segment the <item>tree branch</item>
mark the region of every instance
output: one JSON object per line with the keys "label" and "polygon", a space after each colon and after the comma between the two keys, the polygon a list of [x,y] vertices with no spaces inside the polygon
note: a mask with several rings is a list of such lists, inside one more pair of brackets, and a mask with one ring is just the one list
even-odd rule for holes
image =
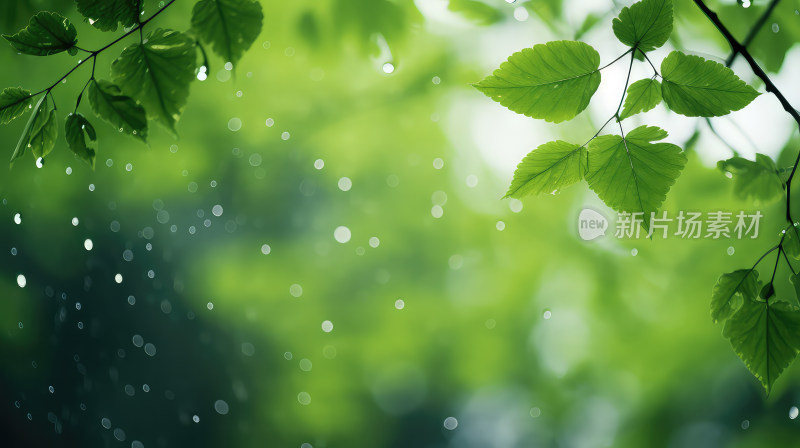
{"label": "tree branch", "polygon": [[[736,40],[720,20],[717,14],[708,8],[702,0],[694,0],[694,2],[706,16],[715,26],[728,42],[733,52],[742,55],[746,60],[755,74],[765,85],[766,91],[773,94],[778,100],[784,109],[795,121],[800,128],[800,114],[773,83],[769,77],[754,59],[745,46]],[[786,218],[790,223],[794,223],[791,213],[790,204],[791,206],[791,182],[796,171],[796,167],[800,161],[800,153],[799,151],[795,165],[787,179],[786,197]],[[777,0],[772,2],[777,5]]]}

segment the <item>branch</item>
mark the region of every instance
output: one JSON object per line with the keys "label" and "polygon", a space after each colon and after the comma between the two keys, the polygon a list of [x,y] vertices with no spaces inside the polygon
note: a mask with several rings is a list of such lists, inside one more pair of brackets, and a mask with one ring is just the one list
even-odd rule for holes
{"label": "branch", "polygon": [[[744,57],[757,77],[765,84],[766,91],[772,93],[778,100],[781,104],[783,108],[795,121],[800,128],[800,114],[789,102],[754,59],[745,46],[736,40],[720,20],[717,14],[708,8],[702,0],[694,0],[694,2],[706,16],[715,26],[729,43],[733,52],[740,54]],[[786,199],[786,218],[790,223],[794,223],[790,210],[791,200],[790,190],[791,182],[796,171],[797,166],[800,161],[800,154],[799,152],[794,167],[787,180]],[[777,4],[777,0],[773,0],[773,4]],[[774,8],[774,5],[769,5]]]}
{"label": "branch", "polygon": [[[772,0],[765,10],[750,29],[742,44],[745,48],[749,46],[768,19],[771,14],[780,1],[781,0]],[[736,58],[740,53],[734,48],[732,52],[726,60],[726,66],[730,67]]]}

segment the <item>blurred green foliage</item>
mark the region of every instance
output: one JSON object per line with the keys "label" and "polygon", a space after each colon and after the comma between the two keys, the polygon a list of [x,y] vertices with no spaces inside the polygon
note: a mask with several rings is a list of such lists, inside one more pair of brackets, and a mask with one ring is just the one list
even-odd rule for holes
{"label": "blurred green foliage", "polygon": [[[99,124],[96,171],[70,154],[62,133],[45,165],[38,169],[28,157],[0,179],[0,422],[0,446],[166,446],[461,447],[758,447],[794,444],[800,431],[789,410],[800,402],[800,367],[788,367],[767,399],[709,317],[710,292],[719,274],[746,266],[772,244],[783,219],[782,203],[759,207],[735,197],[729,180],[700,161],[705,147],[698,145],[662,208],[669,211],[761,210],[763,238],[738,240],[678,239],[580,241],[576,234],[577,213],[587,205],[612,216],[584,185],[519,204],[501,201],[510,174],[496,171],[476,146],[456,144],[455,134],[472,135],[472,123],[458,121],[460,100],[497,107],[468,85],[489,73],[468,45],[521,33],[519,48],[532,45],[526,33],[543,33],[538,42],[575,36],[560,2],[484,2],[503,14],[490,27],[445,11],[455,24],[445,28],[408,1],[308,1],[262,2],[265,23],[260,37],[231,73],[213,56],[207,81],[194,83],[175,138],[159,127],[151,129],[148,146]],[[66,53],[44,59],[17,55],[9,46],[0,52],[0,85],[41,89],[75,64]],[[729,50],[689,2],[676,2],[676,31],[670,44],[685,51],[699,46],[724,58]],[[109,36],[93,32],[68,2],[39,2],[34,9],[58,10],[75,22],[83,47],[100,48]],[[751,8],[731,7],[723,18],[742,34],[764,6],[757,1]],[[193,2],[178,2],[153,25],[186,29]],[[60,109],[69,107],[86,80],[78,71],[53,92]],[[0,140],[10,155],[25,122],[0,127]],[[585,35],[591,40],[611,39],[609,15]],[[556,128],[559,134],[591,132],[589,120]],[[780,166],[790,165],[798,146],[794,138],[781,155]],[[108,74],[113,55],[99,58],[97,73]],[[352,232],[346,244],[333,239],[339,225]],[[519,7],[534,12],[520,25],[513,16]],[[1,31],[14,31],[28,21],[22,14]],[[786,27],[768,37],[796,42]],[[443,426],[449,416],[459,421],[452,431]],[[338,186],[344,176],[353,184],[346,192]],[[795,291],[778,291],[796,302]]]}

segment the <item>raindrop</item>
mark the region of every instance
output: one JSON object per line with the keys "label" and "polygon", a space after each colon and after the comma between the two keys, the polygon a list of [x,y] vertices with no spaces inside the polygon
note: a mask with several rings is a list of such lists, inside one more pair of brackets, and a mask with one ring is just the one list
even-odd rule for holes
{"label": "raindrop", "polygon": [[305,358],[304,358],[300,360],[299,365],[300,369],[305,372],[307,372],[311,371],[313,367],[312,363],[309,359]]}
{"label": "raindrop", "polygon": [[207,309],[209,310],[213,310],[214,306],[212,302],[208,302],[207,305]]}
{"label": "raindrop", "polygon": [[638,249],[634,248],[631,251],[631,255],[633,256],[637,256],[638,252]]}
{"label": "raindrop", "polygon": [[71,221],[71,222],[73,226],[77,226],[79,223],[79,219],[77,217],[73,217]]}
{"label": "raindrop", "polygon": [[789,411],[789,418],[793,420],[795,419],[800,415],[800,411],[797,406],[792,406]]}
{"label": "raindrop", "polygon": [[101,426],[106,429],[110,429],[111,427],[111,423],[110,419],[106,418],[102,418],[101,421]]}
{"label": "raindrop", "polygon": [[227,125],[229,130],[235,132],[240,130],[242,126],[242,122],[240,118],[234,117],[229,120]]}
{"label": "raindrop", "polygon": [[729,246],[727,249],[727,254],[730,255],[734,255],[735,251],[735,248],[733,246]]}
{"label": "raindrop", "polygon": [[110,230],[113,232],[119,232],[120,228],[120,223],[117,221],[115,220],[110,223]]}
{"label": "raindrop", "polygon": [[224,65],[225,70],[230,71],[233,69],[233,64],[230,62],[226,62]]}
{"label": "raindrop", "polygon": [[440,77],[436,76],[435,75],[432,79],[432,83],[435,85],[439,85],[441,81]]}
{"label": "raindrop", "polygon": [[394,305],[397,310],[401,310],[404,309],[405,305],[405,304],[404,300],[400,299],[397,299],[394,304]]}
{"label": "raindrop", "polygon": [[326,333],[330,333],[333,329],[333,324],[330,320],[326,320],[322,322],[321,326],[322,330]]}
{"label": "raindrop", "polygon": [[290,133],[286,131],[283,131],[281,135],[281,139],[285,141],[290,139]]}
{"label": "raindrop", "polygon": [[43,166],[43,159],[44,158],[40,157],[36,160],[35,164],[37,168],[42,168]]}
{"label": "raindrop", "polygon": [[540,408],[536,407],[534,407],[530,409],[530,413],[531,417],[536,418],[540,416],[541,415],[541,411]]}
{"label": "raindrop", "polygon": [[152,357],[156,355],[157,351],[155,345],[151,343],[146,343],[144,347],[144,350],[147,355]]}
{"label": "raindrop", "polygon": [[271,250],[271,247],[267,244],[263,244],[261,247],[261,253],[265,255],[270,254]]}
{"label": "raindrop", "polygon": [[134,346],[138,348],[142,347],[144,343],[144,338],[140,335],[137,334],[132,337],[132,342]]}
{"label": "raindrop", "polygon": [[212,214],[217,217],[221,216],[223,213],[223,208],[221,205],[217,204],[218,205],[213,206],[212,210]]}
{"label": "raindrop", "polygon": [[91,251],[93,247],[93,243],[91,239],[86,239],[84,242],[84,247],[87,251]]}
{"label": "raindrop", "polygon": [[472,188],[476,187],[478,183],[478,179],[476,175],[472,174],[469,174],[466,179],[466,183],[467,187]]}
{"label": "raindrop", "polygon": [[444,163],[443,159],[439,158],[435,158],[433,161],[433,167],[438,170],[442,169],[444,165]]}
{"label": "raindrop", "polygon": [[270,118],[267,118],[265,121],[265,125],[268,127],[272,127],[274,124],[274,119]]}
{"label": "raindrop", "polygon": [[17,283],[20,288],[24,288],[25,287],[27,283],[26,278],[23,274],[19,274],[17,277]]}
{"label": "raindrop", "polygon": [[516,20],[521,22],[525,21],[529,18],[529,14],[526,8],[522,6],[521,6],[514,9],[513,15]]}
{"label": "raindrop", "polygon": [[217,400],[214,404],[214,408],[217,413],[221,415],[225,415],[229,413],[229,406],[227,402],[223,400]]}
{"label": "raindrop", "polygon": [[194,423],[199,423],[200,419],[198,415],[193,415],[192,419]]}
{"label": "raindrop", "polygon": [[309,393],[305,392],[300,392],[297,397],[298,402],[302,405],[309,405],[311,402],[311,397]]}
{"label": "raindrop", "polygon": [[14,217],[14,221],[17,225],[21,224],[21,217],[20,213],[16,213]]}
{"label": "raindrop", "polygon": [[349,191],[352,187],[352,182],[350,178],[346,177],[343,177],[339,179],[338,184],[338,188],[342,191]]}
{"label": "raindrop", "polygon": [[456,429],[458,425],[458,420],[454,417],[447,417],[444,421],[443,425],[445,429],[450,430],[452,430],[451,431]]}
{"label": "raindrop", "polygon": [[118,284],[122,283],[123,279],[122,275],[120,273],[116,273],[114,279],[117,284]]}
{"label": "raindrop", "polygon": [[549,320],[552,316],[552,314],[550,310],[545,310],[543,314],[543,318],[546,320]]}
{"label": "raindrop", "polygon": [[385,74],[390,74],[394,72],[395,68],[395,67],[391,62],[387,62],[383,64],[382,69]]}
{"label": "raindrop", "polygon": [[511,198],[509,202],[509,209],[514,213],[518,213],[522,211],[523,207],[521,200]]}
{"label": "raindrop", "polygon": [[345,226],[340,226],[335,229],[334,233],[334,237],[336,241],[343,244],[348,242],[351,238],[351,232],[349,228]]}
{"label": "raindrop", "polygon": [[255,348],[253,344],[249,342],[245,342],[241,344],[241,350],[244,355],[250,357],[254,356],[255,352]]}
{"label": "raindrop", "polygon": [[747,430],[750,426],[750,421],[748,420],[743,420],[741,423],[741,427],[743,430]]}
{"label": "raindrop", "polygon": [[503,231],[505,228],[505,223],[502,221],[497,221],[496,225],[496,229],[499,231]]}
{"label": "raindrop", "polygon": [[773,33],[778,33],[780,30],[780,25],[779,27],[778,23],[773,23],[771,28],[772,28]]}
{"label": "raindrop", "polygon": [[434,205],[431,209],[431,215],[435,218],[437,219],[442,217],[443,215],[443,208],[439,205]]}
{"label": "raindrop", "polygon": [[380,240],[376,237],[372,237],[369,239],[369,243],[370,247],[375,248],[377,248],[380,244]]}
{"label": "raindrop", "polygon": [[292,284],[289,289],[290,293],[293,297],[298,298],[302,296],[303,290],[301,285],[297,284]]}
{"label": "raindrop", "polygon": [[314,168],[318,170],[319,170],[323,169],[324,165],[324,161],[321,159],[317,159],[314,163]]}

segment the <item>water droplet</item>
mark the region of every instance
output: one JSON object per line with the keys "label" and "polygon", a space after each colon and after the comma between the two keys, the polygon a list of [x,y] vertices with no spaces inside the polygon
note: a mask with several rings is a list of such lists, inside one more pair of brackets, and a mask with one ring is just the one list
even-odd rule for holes
{"label": "water droplet", "polygon": [[729,246],[727,249],[727,253],[730,257],[730,255],[734,255],[735,251],[735,248],[733,246]]}
{"label": "water droplet", "polygon": [[466,183],[467,187],[472,188],[476,187],[478,184],[478,179],[476,175],[472,174],[469,174],[466,179]]}
{"label": "water droplet", "polygon": [[540,408],[536,407],[532,407],[534,408],[531,408],[530,413],[531,417],[536,418],[540,416],[541,415],[541,411]]}
{"label": "water droplet", "polygon": [[200,419],[198,415],[194,414],[196,415],[193,415],[192,419],[194,423],[199,423]]}
{"label": "water droplet", "polygon": [[321,159],[317,159],[314,163],[314,168],[318,170],[319,170],[323,169],[324,165],[324,161]]}
{"label": "water droplet", "polygon": [[397,299],[394,304],[394,305],[397,310],[401,310],[404,309],[405,305],[405,304],[404,300],[400,299]]}
{"label": "water droplet", "polygon": [[789,411],[789,418],[793,420],[795,419],[800,415],[800,411],[797,406],[792,406]]}
{"label": "water droplet", "polygon": [[311,402],[311,397],[309,393],[305,392],[300,392],[297,397],[298,402],[302,405],[309,405]]}
{"label": "water droplet", "polygon": [[84,242],[84,246],[85,250],[90,251],[93,249],[93,243],[91,239],[86,239]]}
{"label": "water droplet", "polygon": [[780,31],[780,27],[778,23],[773,23],[771,28],[772,28],[773,33],[777,33]]}
{"label": "water droplet", "polygon": [[516,199],[511,198],[509,202],[509,209],[514,213],[518,213],[522,211],[523,209],[523,205],[521,201],[517,199]]}
{"label": "water droplet", "polygon": [[17,283],[20,288],[24,288],[25,287],[27,283],[26,278],[23,274],[19,274],[17,277]]}
{"label": "water droplet", "polygon": [[265,255],[266,255],[270,254],[271,250],[271,247],[267,244],[263,244],[261,247],[261,253]]}
{"label": "water droplet", "polygon": [[375,248],[379,247],[380,243],[380,240],[376,237],[372,237],[369,239],[369,243],[370,247]]}
{"label": "water droplet", "polygon": [[352,182],[350,178],[346,177],[343,177],[339,179],[338,184],[338,188],[342,191],[349,191],[352,187]]}
{"label": "water droplet", "polygon": [[221,216],[223,213],[223,208],[221,205],[217,204],[218,205],[213,206],[212,210],[212,214],[217,217]]}
{"label": "water droplet", "polygon": [[123,279],[123,277],[120,273],[116,273],[114,279],[117,284],[118,284],[122,283]]}
{"label": "water droplet", "polygon": [[333,324],[330,320],[326,320],[322,322],[321,326],[322,330],[326,333],[330,333],[333,329]]}
{"label": "water droplet", "polygon": [[240,130],[242,126],[242,122],[240,118],[236,117],[232,117],[228,122],[228,129],[231,131],[236,132]]}
{"label": "water droplet", "polygon": [[207,307],[208,310],[213,310],[214,306],[214,305],[212,302],[208,302],[206,307]]}
{"label": "water droplet", "polygon": [[230,62],[226,62],[224,65],[225,70],[230,71],[233,69],[233,64]]}
{"label": "water droplet", "polygon": [[435,85],[439,85],[441,81],[440,77],[436,76],[435,75],[432,79],[432,83]]}
{"label": "water droplet", "polygon": [[442,206],[438,205],[434,205],[431,209],[431,214],[434,218],[438,219],[442,217],[443,215],[443,210]]}
{"label": "water droplet", "polygon": [[147,355],[151,357],[155,356],[157,352],[156,346],[154,344],[150,343],[146,343],[144,346],[144,350]]}
{"label": "water droplet", "polygon": [[743,420],[741,423],[741,427],[743,430],[747,430],[750,426],[750,421],[748,420]]}
{"label": "water droplet", "polygon": [[503,231],[505,228],[505,223],[502,221],[497,221],[496,225],[496,229],[499,231]]}
{"label": "water droplet", "polygon": [[17,225],[21,224],[21,217],[20,213],[16,213],[14,217],[14,221]]}
{"label": "water droplet", "polygon": [[549,320],[552,316],[552,314],[550,310],[545,310],[543,314],[543,318],[546,320]]}
{"label": "water droplet", "polygon": [[456,429],[458,425],[458,422],[456,418],[451,416],[446,418],[443,423],[444,428],[451,431]]}
{"label": "water droplet", "polygon": [[633,256],[637,256],[638,252],[638,249],[634,248],[631,251],[631,255]]}
{"label": "water droplet", "polygon": [[343,244],[349,242],[351,238],[351,232],[349,228],[345,226],[340,226],[335,229],[334,233],[334,237],[336,241]]}
{"label": "water droplet", "polygon": [[265,121],[265,125],[268,127],[272,127],[274,124],[274,119],[272,118],[267,118]]}
{"label": "water droplet", "polygon": [[73,226],[77,226],[79,223],[79,219],[77,217],[73,217],[71,221],[71,222]]}
{"label": "water droplet", "polygon": [[214,408],[217,413],[221,415],[225,415],[229,413],[229,406],[227,402],[223,400],[217,400],[214,404]]}
{"label": "water droplet", "polygon": [[382,69],[385,74],[390,74],[394,72],[395,68],[395,67],[391,62],[387,62],[383,64]]}
{"label": "water droplet", "polygon": [[518,6],[520,7],[515,8],[513,12],[513,15],[516,20],[521,22],[525,21],[529,18],[529,14],[526,8],[522,6]]}

